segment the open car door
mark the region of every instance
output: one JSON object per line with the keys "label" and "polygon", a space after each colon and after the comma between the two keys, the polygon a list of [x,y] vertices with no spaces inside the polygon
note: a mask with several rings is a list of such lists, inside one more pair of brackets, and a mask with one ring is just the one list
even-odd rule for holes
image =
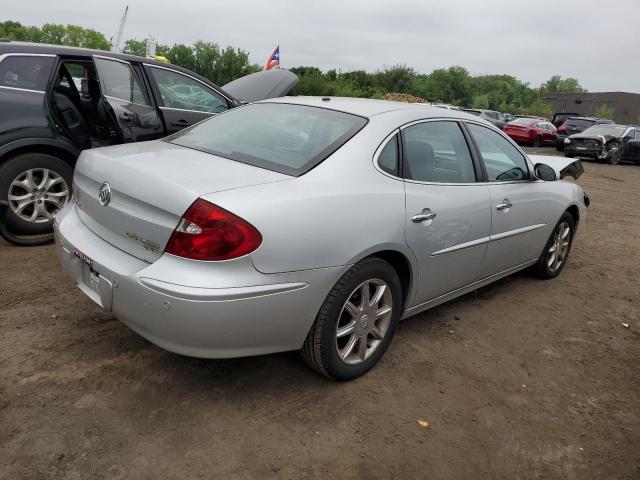
{"label": "open car door", "polygon": [[96,67],[100,83],[102,96],[100,108],[109,119],[111,124],[116,128],[120,142],[124,143],[148,140],[159,138],[165,134],[162,122],[155,107],[152,103],[140,77],[131,63],[126,61],[113,58],[94,55],[93,59]]}
{"label": "open car door", "polygon": [[249,103],[267,99],[281,97],[287,95],[294,86],[298,83],[299,79],[296,74],[285,69],[274,69],[257,72],[237,79],[223,86],[223,90],[242,102]]}

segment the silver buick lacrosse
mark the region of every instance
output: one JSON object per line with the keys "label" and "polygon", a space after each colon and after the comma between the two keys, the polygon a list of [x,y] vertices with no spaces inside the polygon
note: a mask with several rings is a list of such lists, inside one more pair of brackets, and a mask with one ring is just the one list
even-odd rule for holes
{"label": "silver buick lacrosse", "polygon": [[388,348],[399,321],[527,267],[542,278],[554,278],[564,268],[578,226],[584,224],[589,198],[575,182],[564,179],[582,174],[582,164],[574,159],[528,156],[501,131],[478,117],[458,111],[376,100],[339,98],[287,97],[235,108],[161,140],[87,150],[80,157],[74,173],[73,200],[55,218],[55,234],[63,267],[87,296],[148,340],[167,350],[196,357],[221,358],[300,350],[305,361],[319,373],[337,380],[355,379],[373,367]]}

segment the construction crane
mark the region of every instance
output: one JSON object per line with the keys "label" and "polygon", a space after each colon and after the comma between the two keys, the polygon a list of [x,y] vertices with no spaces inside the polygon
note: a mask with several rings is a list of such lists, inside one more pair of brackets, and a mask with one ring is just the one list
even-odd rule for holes
{"label": "construction crane", "polygon": [[112,51],[118,53],[120,50],[120,46],[122,38],[123,31],[126,23],[128,12],[128,4],[124,11],[119,27],[118,31],[115,37],[115,41],[112,44]]}

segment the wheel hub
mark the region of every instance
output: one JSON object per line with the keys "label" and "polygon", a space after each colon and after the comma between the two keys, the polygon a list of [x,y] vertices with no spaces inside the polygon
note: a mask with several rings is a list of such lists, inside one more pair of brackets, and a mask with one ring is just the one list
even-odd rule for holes
{"label": "wheel hub", "polygon": [[62,176],[55,171],[44,168],[34,168],[21,173],[13,179],[9,187],[8,196],[9,205],[13,213],[23,221],[34,223],[44,223],[52,220],[54,216],[68,201],[70,193],[68,185]]}
{"label": "wheel hub", "polygon": [[336,348],[341,361],[351,365],[360,363],[367,359],[377,348],[386,335],[392,314],[392,294],[387,284],[379,279],[372,279],[364,282],[353,291],[343,307],[336,326]]}

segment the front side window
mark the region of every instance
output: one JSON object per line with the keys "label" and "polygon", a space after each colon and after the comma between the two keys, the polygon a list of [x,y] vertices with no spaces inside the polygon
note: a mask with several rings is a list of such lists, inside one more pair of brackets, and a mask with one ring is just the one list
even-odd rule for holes
{"label": "front side window", "polygon": [[257,103],[234,109],[174,134],[165,140],[175,144],[220,156],[243,163],[294,176],[300,176],[319,164],[338,149],[366,125],[367,119],[359,116],[317,107],[279,103]]}
{"label": "front side window", "polygon": [[205,86],[201,83],[189,77],[179,73],[165,69],[151,67],[150,70],[155,81],[164,107],[210,113],[219,113],[229,109],[227,101],[220,95],[211,89]]}
{"label": "front side window", "polygon": [[39,56],[18,56],[11,55],[4,58],[0,65],[0,86],[25,89],[29,90],[44,91],[49,78],[53,61],[53,57]]}
{"label": "front side window", "polygon": [[524,180],[529,178],[527,163],[523,154],[501,135],[489,128],[475,124],[468,123],[467,125],[477,145],[481,155],[490,181],[507,181]]}
{"label": "front side window", "polygon": [[103,90],[105,95],[129,102],[144,105],[149,105],[144,94],[140,84],[132,69],[131,65],[117,61],[96,58],[95,60]]}
{"label": "front side window", "polygon": [[402,131],[403,141],[404,174],[405,178],[426,182],[447,183],[470,183],[476,181],[472,158],[464,136],[457,122],[447,121],[422,122],[408,127]]}

